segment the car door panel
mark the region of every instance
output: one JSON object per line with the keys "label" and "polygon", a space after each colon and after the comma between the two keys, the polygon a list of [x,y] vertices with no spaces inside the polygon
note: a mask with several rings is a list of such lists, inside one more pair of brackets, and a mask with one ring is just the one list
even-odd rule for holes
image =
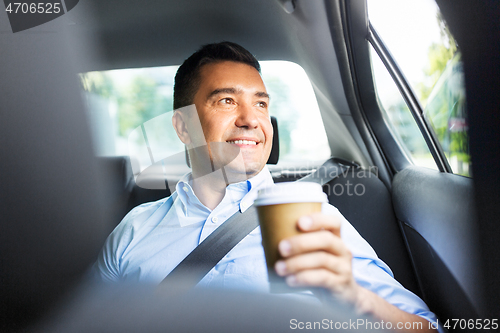
{"label": "car door panel", "polygon": [[392,186],[392,196],[396,216],[402,225],[407,244],[425,300],[429,306],[442,320],[454,318],[469,318],[477,316],[479,271],[479,248],[477,242],[477,231],[475,227],[475,214],[472,179],[416,166],[406,168],[395,175]]}

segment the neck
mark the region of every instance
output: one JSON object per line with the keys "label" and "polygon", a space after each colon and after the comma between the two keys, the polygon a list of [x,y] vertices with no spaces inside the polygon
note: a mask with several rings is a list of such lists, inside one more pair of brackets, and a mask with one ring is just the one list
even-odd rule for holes
{"label": "neck", "polygon": [[258,173],[250,174],[236,170],[245,170],[243,157],[239,154],[235,159],[228,164],[220,166],[214,172],[214,163],[210,160],[206,147],[190,150],[191,163],[192,167],[193,190],[196,195],[202,204],[212,210],[220,204],[224,197],[226,192],[226,188],[229,184],[236,183],[246,180],[256,175]]}
{"label": "neck", "polygon": [[246,180],[256,175],[235,174],[227,173],[224,169],[220,169],[207,175],[199,176],[193,168],[192,177],[192,187],[194,192],[202,204],[212,210],[218,206],[223,199],[226,193],[226,187],[230,184],[237,183]]}
{"label": "neck", "polygon": [[220,170],[201,177],[196,176],[195,172],[193,172],[193,190],[196,195],[202,204],[212,210],[217,207],[224,197],[226,190],[227,184],[225,180],[221,171]]}

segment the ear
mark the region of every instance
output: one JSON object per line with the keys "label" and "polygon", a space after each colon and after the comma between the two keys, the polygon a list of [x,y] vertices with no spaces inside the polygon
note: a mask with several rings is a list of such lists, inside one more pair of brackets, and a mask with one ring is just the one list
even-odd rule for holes
{"label": "ear", "polygon": [[172,123],[175,130],[180,140],[186,145],[190,144],[191,143],[191,139],[188,132],[187,125],[187,124],[184,118],[188,116],[179,111],[175,111],[173,116],[172,119]]}

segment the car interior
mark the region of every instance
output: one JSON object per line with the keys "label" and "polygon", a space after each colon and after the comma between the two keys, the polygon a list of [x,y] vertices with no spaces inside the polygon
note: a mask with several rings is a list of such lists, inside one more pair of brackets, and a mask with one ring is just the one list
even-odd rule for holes
{"label": "car interior", "polygon": [[[422,298],[443,324],[458,322],[445,328],[451,332],[478,330],[477,321],[494,328],[492,320],[500,314],[497,264],[500,260],[498,218],[500,199],[498,179],[498,106],[500,5],[495,1],[435,0],[438,7],[461,52],[466,98],[468,149],[471,174],[459,174],[429,115],[370,17],[369,6],[382,6],[381,2],[360,0],[146,1],[86,0],[53,21],[13,34],[6,13],[1,14],[0,61],[1,130],[2,136],[0,209],[2,218],[0,286],[2,305],[1,326],[4,331],[178,331],[287,331],[291,314],[312,321],[324,318],[359,318],[350,308],[337,303],[322,307],[310,304],[306,309],[290,302],[234,292],[209,292],[204,295],[177,295],[173,289],[160,294],[142,286],[89,286],[86,275],[108,235],[134,206],[170,196],[184,171],[189,170],[184,151],[179,151],[174,162],[182,164],[183,172],[164,177],[153,160],[138,172],[133,154],[98,154],[95,126],[81,78],[86,73],[178,66],[203,44],[228,40],[243,45],[261,61],[285,61],[300,65],[311,84],[323,128],[312,127],[312,131],[324,130],[329,156],[289,163],[284,158],[293,137],[286,109],[271,116],[275,137],[268,165],[275,182],[329,178],[322,187],[329,200],[370,244],[381,259],[389,265],[397,281]],[[379,58],[392,78],[427,152],[432,168],[419,165],[386,116],[374,72],[374,56]],[[158,186],[147,183],[150,176],[160,181]],[[111,133],[113,129],[103,127],[103,133]]]}

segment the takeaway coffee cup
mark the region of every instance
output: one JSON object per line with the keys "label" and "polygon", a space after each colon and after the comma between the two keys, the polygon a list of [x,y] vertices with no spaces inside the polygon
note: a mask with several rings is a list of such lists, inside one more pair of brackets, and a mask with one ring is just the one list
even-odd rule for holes
{"label": "takeaway coffee cup", "polygon": [[322,203],[327,203],[327,196],[323,192],[320,184],[309,182],[294,182],[292,183],[280,183],[264,189],[259,190],[257,199],[255,203],[258,213],[262,236],[262,242],[265,253],[271,292],[277,293],[296,292],[298,288],[291,288],[286,285],[284,278],[277,275],[274,269],[275,262],[282,258],[278,249],[278,245],[281,240],[300,234],[301,232],[297,227],[297,222],[300,217],[306,215],[321,211]]}

